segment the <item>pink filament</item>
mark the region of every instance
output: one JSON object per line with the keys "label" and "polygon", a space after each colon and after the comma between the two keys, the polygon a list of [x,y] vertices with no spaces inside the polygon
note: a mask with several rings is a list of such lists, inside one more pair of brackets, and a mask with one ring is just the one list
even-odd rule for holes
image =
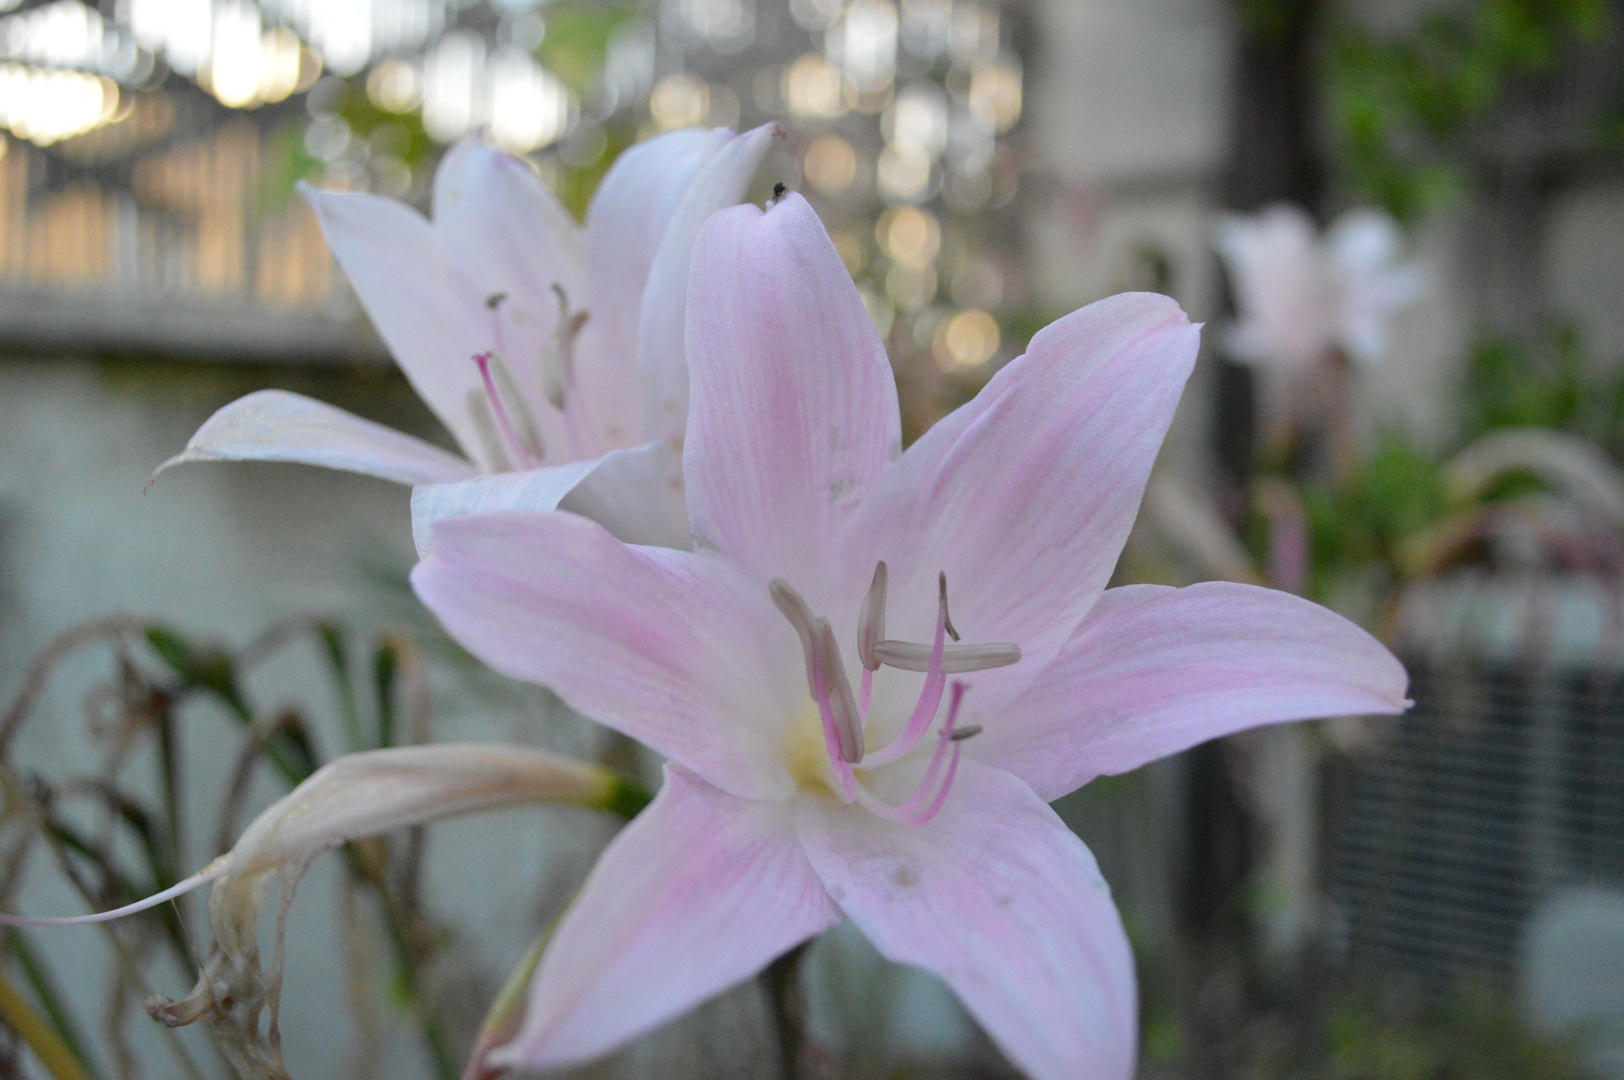
{"label": "pink filament", "polygon": [[[932,652],[931,662],[920,697],[904,731],[892,742],[882,749],[867,756],[861,764],[865,767],[879,767],[898,760],[913,750],[927,733],[940,706],[946,683],[943,667],[947,617],[947,610],[945,604],[940,607]],[[868,682],[865,668],[865,701]]]}
{"label": "pink filament", "polygon": [[914,827],[926,824],[939,813],[955,778],[961,752],[960,743],[952,738],[960,705],[966,688],[964,683],[955,681],[947,719],[938,737],[938,744],[919,787],[913,796],[901,806],[892,807],[860,785],[855,788],[857,801],[866,809],[887,820]]}
{"label": "pink filament", "polygon": [[476,354],[473,359],[479,369],[498,426],[517,462],[526,468],[535,467],[538,463],[526,448],[518,436],[489,369],[492,353],[487,352]]}

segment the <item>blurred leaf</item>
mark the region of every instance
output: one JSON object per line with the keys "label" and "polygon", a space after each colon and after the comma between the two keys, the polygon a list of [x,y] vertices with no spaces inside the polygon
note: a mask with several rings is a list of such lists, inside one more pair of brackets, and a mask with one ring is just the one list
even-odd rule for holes
{"label": "blurred leaf", "polygon": [[1377,35],[1352,18],[1334,23],[1322,78],[1342,178],[1362,200],[1380,204],[1405,221],[1459,197],[1462,187],[1463,140],[1469,128],[1493,114],[1512,78],[1554,71],[1573,48],[1597,41],[1607,25],[1606,0],[1484,0],[1428,14],[1409,35]]}
{"label": "blurred leaf", "polygon": [[609,3],[555,2],[545,9],[545,35],[537,51],[538,59],[578,96],[586,96],[601,76],[611,41],[617,32],[636,18],[636,8]]}

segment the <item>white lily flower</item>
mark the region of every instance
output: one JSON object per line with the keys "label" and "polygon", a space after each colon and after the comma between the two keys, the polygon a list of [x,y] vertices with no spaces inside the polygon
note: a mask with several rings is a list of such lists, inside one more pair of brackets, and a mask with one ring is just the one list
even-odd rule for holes
{"label": "white lily flower", "polygon": [[220,409],[164,467],[196,460],[286,460],[367,474],[413,486],[414,535],[422,552],[433,520],[476,511],[566,508],[591,516],[628,541],[686,547],[688,534],[681,489],[680,453],[688,407],[684,320],[690,256],[699,228],[712,213],[739,201],[778,130],[770,123],[739,136],[723,129],[675,131],[630,149],[608,170],[580,227],[525,163],[469,137],[450,149],[437,171],[431,221],[400,202],[366,194],[304,190],[336,258],[408,380],[461,447],[461,456],[298,394],[273,389],[253,393]]}
{"label": "white lily flower", "polygon": [[1313,366],[1337,349],[1359,364],[1374,365],[1389,351],[1391,318],[1425,293],[1425,275],[1417,263],[1401,263],[1402,234],[1389,214],[1366,207],[1344,213],[1321,238],[1312,219],[1298,207],[1283,203],[1253,215],[1224,217],[1213,241],[1230,274],[1239,318],[1223,339],[1224,348],[1236,361],[1263,368],[1294,372]]}

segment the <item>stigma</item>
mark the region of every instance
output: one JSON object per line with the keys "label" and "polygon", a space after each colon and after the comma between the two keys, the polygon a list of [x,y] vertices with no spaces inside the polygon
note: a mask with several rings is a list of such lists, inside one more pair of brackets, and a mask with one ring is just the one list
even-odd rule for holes
{"label": "stigma", "polygon": [[[800,594],[782,577],[769,583],[769,596],[800,638],[810,695],[817,707],[836,793],[846,803],[856,802],[877,815],[907,825],[924,825],[940,811],[956,774],[962,743],[980,732],[980,725],[956,725],[967,684],[955,679],[947,713],[918,791],[900,807],[885,802],[858,781],[856,770],[870,770],[898,761],[920,746],[933,727],[947,689],[947,675],[1009,666],[1021,659],[1020,647],[1009,643],[963,644],[949,614],[945,572],[938,575],[938,615],[931,645],[889,639],[884,635],[889,568],[880,560],[860,610],[856,646],[862,672],[860,692],[854,696],[829,619],[815,614]],[[926,673],[924,685],[903,731],[887,746],[869,753],[866,741],[873,675],[882,666]]]}

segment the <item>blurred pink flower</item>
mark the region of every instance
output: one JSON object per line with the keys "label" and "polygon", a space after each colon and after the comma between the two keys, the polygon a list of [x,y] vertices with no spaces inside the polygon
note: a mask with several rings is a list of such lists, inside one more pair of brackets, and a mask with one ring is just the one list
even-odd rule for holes
{"label": "blurred pink flower", "polygon": [[697,239],[686,329],[693,395],[683,466],[695,551],[625,545],[592,521],[567,513],[466,516],[440,523],[412,583],[456,639],[501,672],[552,687],[576,709],[644,742],[669,759],[659,796],[611,844],[557,927],[534,975],[522,1024],[492,1063],[552,1067],[596,1057],[762,969],[774,956],[850,917],[886,957],[938,973],[1018,1066],[1038,1078],[1129,1078],[1136,1060],[1136,994],[1130,945],[1092,855],[1046,804],[1089,781],[1246,727],[1303,717],[1402,711],[1407,677],[1383,646],[1343,618],[1291,595],[1226,583],[1105,589],[1197,349],[1198,331],[1170,299],[1141,293],[1104,300],[1050,325],[975,398],[902,453],[895,384],[885,352],[843,264],[808,204],[791,194],[766,210],[740,206],[714,216]]}
{"label": "blurred pink flower", "polygon": [[777,128],[769,124],[737,137],[727,130],[674,132],[633,147],[609,169],[580,227],[526,164],[471,137],[449,150],[436,173],[432,221],[395,201],[371,195],[305,190],[336,258],[409,381],[457,441],[463,457],[309,398],[280,390],[257,391],[217,411],[166,466],[192,460],[280,460],[354,471],[413,485],[414,534],[424,547],[430,523],[440,517],[483,509],[551,509],[573,493],[565,505],[594,517],[629,541],[686,544],[687,532],[680,491],[680,455],[687,404],[687,367],[682,345],[688,270],[694,238],[708,215],[741,199]]}
{"label": "blurred pink flower", "polygon": [[1222,340],[1226,351],[1237,361],[1281,371],[1305,370],[1338,349],[1360,364],[1380,362],[1389,348],[1393,315],[1423,295],[1426,277],[1417,263],[1399,263],[1403,239],[1396,223],[1383,210],[1353,209],[1337,220],[1321,240],[1313,220],[1298,207],[1282,204],[1250,216],[1227,216],[1219,226],[1214,244],[1228,268],[1239,319]]}

